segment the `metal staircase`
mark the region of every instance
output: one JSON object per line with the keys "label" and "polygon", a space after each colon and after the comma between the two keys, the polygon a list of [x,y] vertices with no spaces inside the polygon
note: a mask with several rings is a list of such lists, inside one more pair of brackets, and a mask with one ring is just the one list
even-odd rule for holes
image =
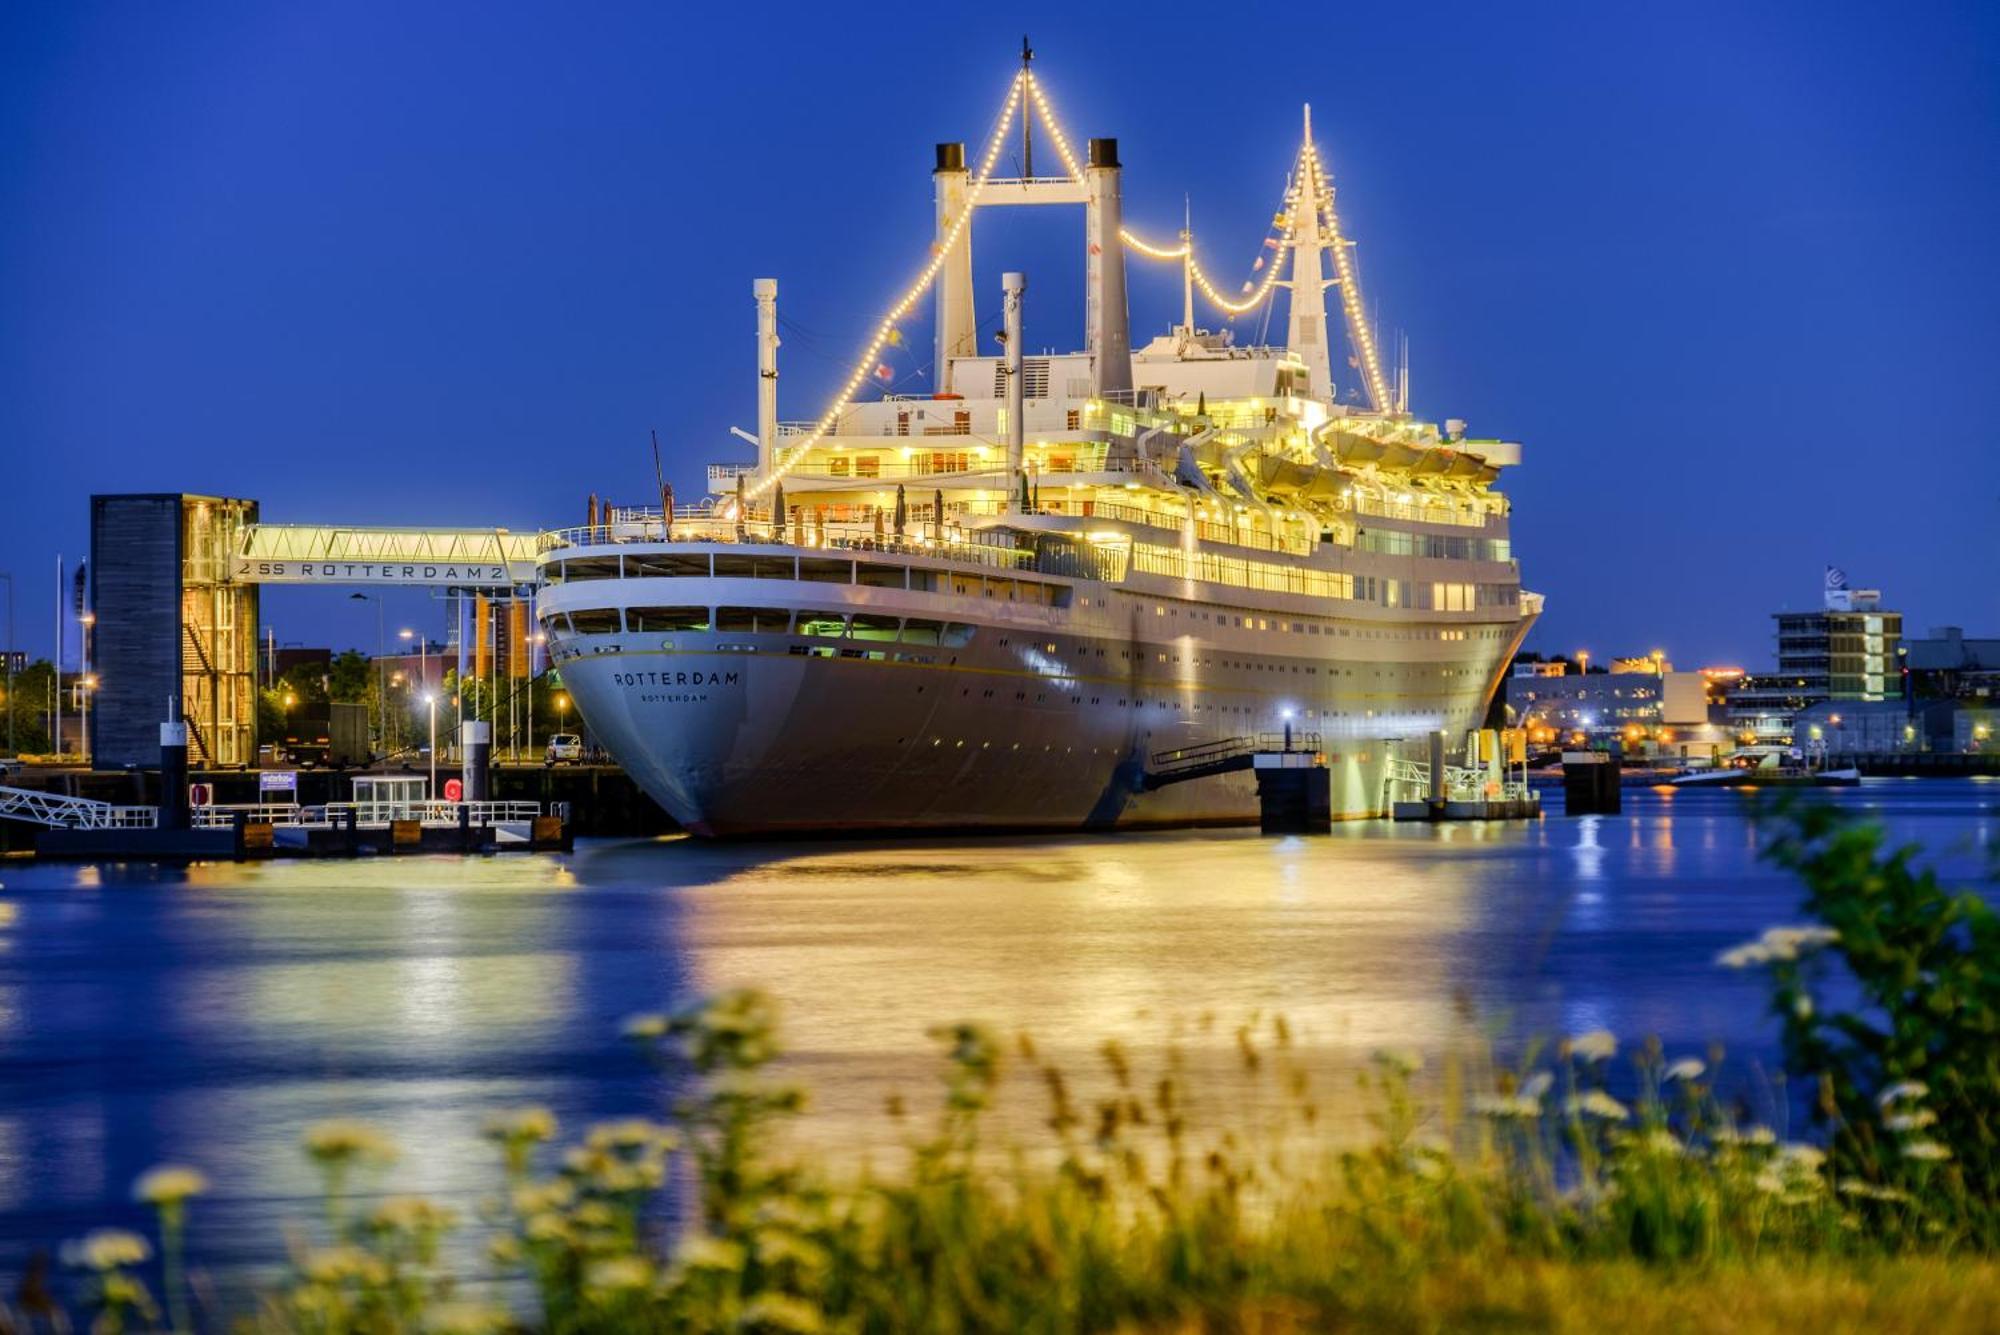
{"label": "metal staircase", "polygon": [[1319,733],[1258,733],[1223,739],[1199,745],[1155,753],[1142,782],[1143,791],[1152,791],[1168,785],[1253,768],[1257,755],[1279,753],[1318,753],[1321,740]]}

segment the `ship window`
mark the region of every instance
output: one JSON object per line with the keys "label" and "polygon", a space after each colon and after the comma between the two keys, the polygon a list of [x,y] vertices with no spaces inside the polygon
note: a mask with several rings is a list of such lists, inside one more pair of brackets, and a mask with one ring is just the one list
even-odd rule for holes
{"label": "ship window", "polygon": [[618,608],[573,610],[569,615],[574,633],[580,635],[615,633],[621,629]]}
{"label": "ship window", "polygon": [[787,556],[717,554],[714,559],[714,576],[718,578],[755,578],[796,579],[795,559]]}
{"label": "ship window", "polygon": [[943,623],[933,620],[918,618],[910,618],[905,622],[901,638],[904,643],[935,645],[940,642],[940,636],[944,628]]}
{"label": "ship window", "polygon": [[857,565],[858,584],[870,587],[904,589],[907,581],[907,567],[862,562]]}
{"label": "ship window", "polygon": [[629,555],[626,559],[626,575],[631,578],[648,577],[706,577],[710,575],[710,557],[707,553],[691,554],[650,553]]}
{"label": "ship window", "polygon": [[893,641],[897,638],[902,622],[901,617],[864,613],[858,613],[853,616],[849,633],[852,638],[863,640]]}
{"label": "ship window", "polygon": [[853,565],[851,561],[816,558],[800,558],[798,579],[805,581],[844,584],[852,583]]}
{"label": "ship window", "polygon": [[1013,601],[1015,597],[1015,588],[1013,580],[999,579],[989,577],[985,581],[985,597]]}
{"label": "ship window", "polygon": [[620,576],[619,558],[615,556],[572,559],[564,562],[564,577],[568,580],[581,580],[615,578]]}
{"label": "ship window", "polygon": [[801,610],[798,614],[798,634],[829,637],[839,637],[846,633],[846,615],[830,611]]}
{"label": "ship window", "polygon": [[855,476],[865,478],[876,478],[880,476],[880,456],[873,454],[855,456]]}
{"label": "ship window", "polygon": [[940,643],[947,647],[963,647],[970,644],[974,637],[976,628],[972,625],[963,623],[950,623],[945,626]]}
{"label": "ship window", "polygon": [[719,607],[716,611],[715,630],[723,632],[745,632],[782,633],[788,630],[790,621],[790,609],[735,607]]}
{"label": "ship window", "polygon": [[709,609],[705,607],[628,607],[626,611],[628,626],[633,632],[648,632],[707,631],[711,625]]}

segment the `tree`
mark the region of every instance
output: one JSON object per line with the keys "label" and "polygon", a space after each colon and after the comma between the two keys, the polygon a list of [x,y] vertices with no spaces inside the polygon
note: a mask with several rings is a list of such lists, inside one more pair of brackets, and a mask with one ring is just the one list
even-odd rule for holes
{"label": "tree", "polygon": [[50,751],[49,718],[48,711],[54,672],[48,660],[36,660],[12,676],[13,688],[0,709],[0,749],[7,745],[7,724],[11,721],[13,739],[18,753],[39,754]]}

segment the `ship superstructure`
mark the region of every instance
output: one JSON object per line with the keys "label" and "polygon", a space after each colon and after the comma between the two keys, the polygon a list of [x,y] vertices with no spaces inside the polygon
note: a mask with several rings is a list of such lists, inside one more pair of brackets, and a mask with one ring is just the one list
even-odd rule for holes
{"label": "ship superstructure", "polygon": [[[685,827],[704,835],[858,828],[1075,827],[1254,820],[1255,787],[1244,773],[1149,791],[1143,779],[1153,755],[1292,725],[1320,738],[1339,814],[1384,814],[1391,760],[1422,754],[1430,732],[1474,728],[1540,604],[1520,586],[1498,474],[1520,450],[1409,416],[1406,371],[1391,381],[1363,316],[1358,277],[1308,125],[1257,281],[1226,297],[1200,268],[1187,230],[1174,247],[1149,244],[1124,227],[1116,141],[1095,138],[1077,160],[1025,65],[976,171],[959,144],[940,145],[935,163],[936,235],[920,278],[882,320],[836,401],[814,422],[779,421],[777,283],[759,279],[757,462],[711,467],[712,498],[697,506],[603,510],[584,527],[544,534],[539,614],[564,682],[599,741]],[[975,210],[997,204],[1081,204],[1086,215],[1086,347],[1071,354],[1028,355],[1021,336],[1026,277],[1004,275],[998,350],[980,351],[969,232]],[[1181,266],[1183,320],[1133,350],[1125,294],[1127,249]],[[934,391],[864,397],[879,355],[934,289]],[[1291,289],[1286,346],[1249,346],[1195,325],[1194,294],[1232,315],[1259,308],[1278,286]],[[1014,119],[1033,115],[1064,167],[1061,176],[998,179],[992,170]],[[1360,403],[1339,401],[1327,293],[1340,301]]]}

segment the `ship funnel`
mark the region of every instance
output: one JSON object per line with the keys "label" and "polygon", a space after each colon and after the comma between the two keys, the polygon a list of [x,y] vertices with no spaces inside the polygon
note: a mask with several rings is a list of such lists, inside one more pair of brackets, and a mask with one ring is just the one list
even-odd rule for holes
{"label": "ship funnel", "polygon": [[1087,222],[1087,348],[1094,358],[1096,395],[1128,394],[1132,387],[1132,367],[1122,221],[1122,190],[1116,138],[1094,138],[1089,141],[1085,175]]}
{"label": "ship funnel", "polygon": [[769,477],[774,466],[777,429],[777,350],[779,346],[776,311],[777,282],[774,278],[755,279],[753,286],[758,315],[758,327],[757,468],[759,477]]}
{"label": "ship funnel", "polygon": [[[935,348],[934,356],[935,388],[940,393],[952,392],[952,358],[976,356],[978,351],[974,297],[972,285],[971,242],[969,227],[945,259],[936,279]],[[969,173],[965,164],[964,143],[937,144],[934,172],[936,246],[943,248],[954,224],[968,207]]]}
{"label": "ship funnel", "polygon": [[1025,279],[1022,273],[1010,272],[1002,275],[1005,350],[1006,408],[1007,416],[1006,453],[1010,508],[1018,505],[1022,487],[1025,441],[1023,358],[1023,303]]}

